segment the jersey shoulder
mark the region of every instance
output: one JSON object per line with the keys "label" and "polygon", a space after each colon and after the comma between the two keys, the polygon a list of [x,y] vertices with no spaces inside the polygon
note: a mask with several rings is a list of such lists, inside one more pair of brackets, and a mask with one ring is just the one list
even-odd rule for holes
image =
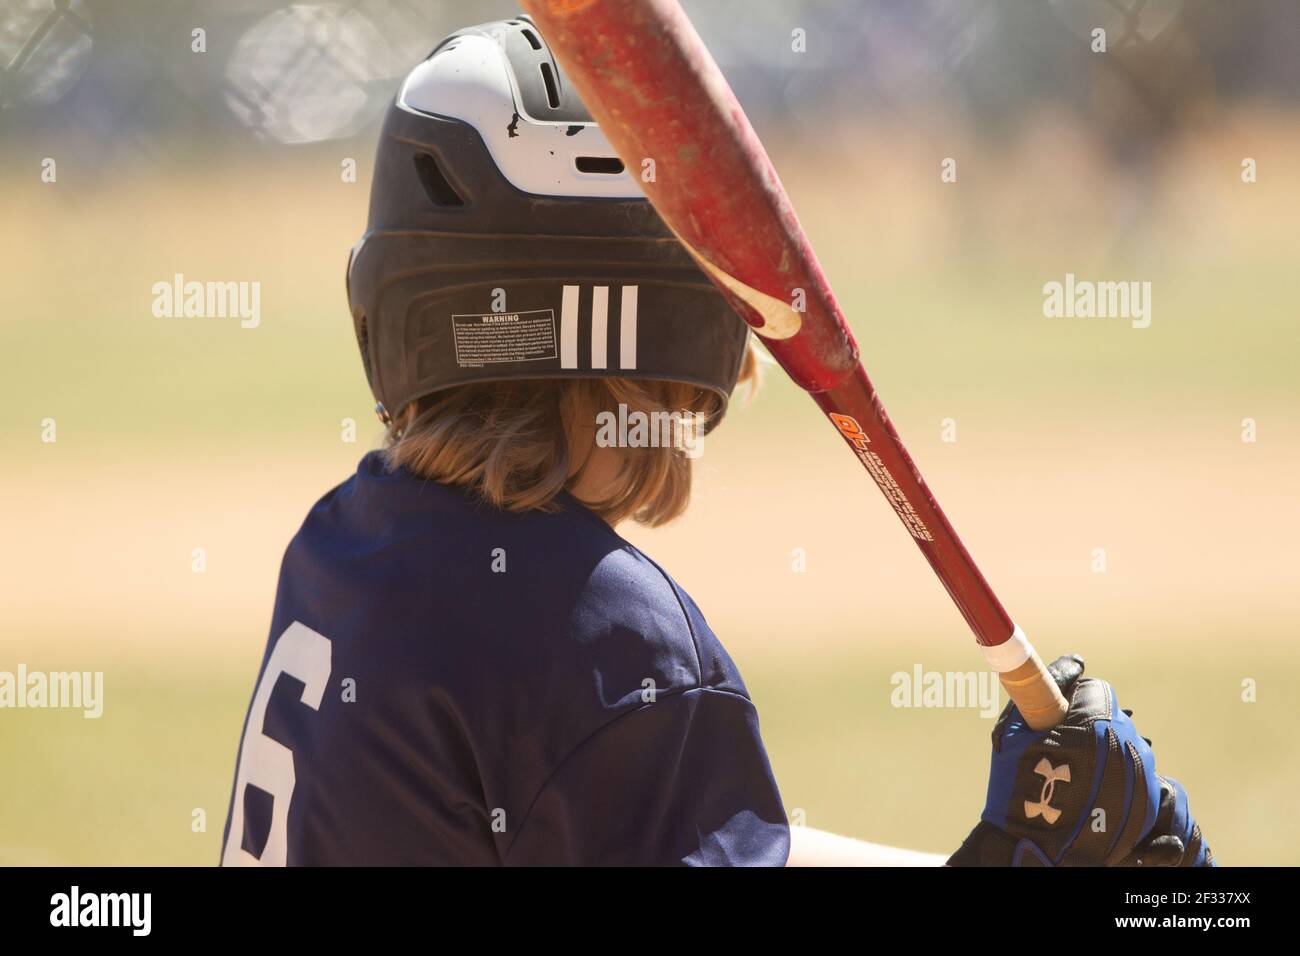
{"label": "jersey shoulder", "polygon": [[608,642],[611,654],[624,654],[644,672],[655,671],[664,679],[658,689],[710,687],[748,695],[734,664],[692,598],[656,561],[620,537],[617,546],[605,553],[593,569],[575,600],[571,618],[571,633],[577,641]]}

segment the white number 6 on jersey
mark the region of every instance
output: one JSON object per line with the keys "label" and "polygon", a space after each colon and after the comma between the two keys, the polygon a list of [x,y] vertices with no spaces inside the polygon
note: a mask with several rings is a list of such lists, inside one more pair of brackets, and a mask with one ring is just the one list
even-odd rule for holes
{"label": "white number 6 on jersey", "polygon": [[[318,711],[330,675],[332,664],[332,646],[330,640],[299,622],[294,622],[279,638],[257,687],[246,723],[234,791],[230,823],[222,866],[285,866],[287,856],[287,816],[296,781],[292,751],[262,733],[270,696],[281,674],[288,674],[304,684],[301,702]],[[260,859],[243,849],[245,790],[251,784],[270,794],[273,800],[272,820],[266,844]]]}

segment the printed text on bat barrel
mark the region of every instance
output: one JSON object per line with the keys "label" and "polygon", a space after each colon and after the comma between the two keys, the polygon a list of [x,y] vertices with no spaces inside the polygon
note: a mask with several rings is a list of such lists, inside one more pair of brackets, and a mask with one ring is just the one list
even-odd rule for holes
{"label": "printed text on bat barrel", "polygon": [[854,448],[858,456],[882,492],[889,501],[907,529],[917,540],[931,542],[933,537],[880,458],[868,447],[870,442],[857,421],[851,416],[830,412],[828,416]]}

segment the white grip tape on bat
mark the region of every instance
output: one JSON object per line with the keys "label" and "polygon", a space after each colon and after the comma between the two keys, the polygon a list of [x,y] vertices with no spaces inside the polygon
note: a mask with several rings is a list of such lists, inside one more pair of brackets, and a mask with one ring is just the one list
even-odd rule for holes
{"label": "white grip tape on bat", "polygon": [[1000,645],[992,646],[982,646],[981,648],[991,668],[998,673],[1004,673],[1014,670],[1030,658],[1033,650],[1022,629],[1017,625],[1009,639]]}

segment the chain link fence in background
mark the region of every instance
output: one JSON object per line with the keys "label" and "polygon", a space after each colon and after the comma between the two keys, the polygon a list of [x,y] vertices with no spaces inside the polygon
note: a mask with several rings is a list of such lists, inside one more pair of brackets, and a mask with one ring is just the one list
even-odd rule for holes
{"label": "chain link fence in background", "polygon": [[57,102],[73,87],[87,67],[93,47],[93,30],[82,0],[4,0],[3,16],[0,20],[0,108],[47,107]]}
{"label": "chain link fence in background", "polygon": [[[1085,114],[1099,139],[1114,145],[1139,130],[1148,138],[1179,119],[1192,104],[1255,97],[1293,101],[1300,93],[1300,5],[1290,0],[984,0],[687,0],[686,6],[759,128],[788,124],[811,132],[882,113],[905,118],[920,104],[937,104],[975,128],[997,128],[1044,104]],[[514,16],[520,9],[511,1],[377,0],[293,4],[261,0],[0,0],[0,147],[57,131],[81,132],[107,147],[134,150],[237,134],[277,144],[303,144],[369,134],[402,77],[447,32],[470,23]],[[1106,30],[1106,55],[1092,49],[1097,28]]]}

